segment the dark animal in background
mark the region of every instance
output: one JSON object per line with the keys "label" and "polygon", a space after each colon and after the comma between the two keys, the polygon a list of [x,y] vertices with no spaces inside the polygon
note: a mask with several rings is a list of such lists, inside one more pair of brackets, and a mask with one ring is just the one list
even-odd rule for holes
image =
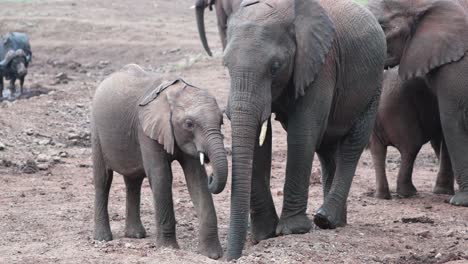
{"label": "dark animal in background", "polygon": [[468,73],[468,0],[370,0],[368,6],[380,23],[382,28],[386,34],[387,46],[387,55],[386,66],[391,67],[399,65],[399,76],[404,80],[416,77],[424,78],[430,88],[436,96],[439,108],[442,129],[452,165],[459,189],[450,200],[450,204],[468,207]]}
{"label": "dark animal in background", "polygon": [[449,156],[443,138],[436,95],[431,92],[422,78],[417,78],[402,82],[398,75],[398,67],[385,71],[384,76],[383,88],[375,124],[370,140],[370,148],[374,164],[376,176],[376,198],[391,199],[385,168],[387,146],[395,146],[401,154],[401,165],[398,173],[397,192],[400,196],[407,197],[414,195],[417,191],[412,181],[413,166],[417,155],[424,144],[430,141],[440,161],[440,166],[434,192],[440,194],[454,194],[454,178]]}
{"label": "dark animal in background", "polygon": [[242,1],[243,0],[197,0],[195,5],[196,11],[196,17],[198,29],[201,41],[204,48],[208,55],[212,56],[212,53],[209,47],[206,36],[204,20],[204,12],[207,7],[211,10],[213,9],[213,5],[215,5],[217,19],[218,29],[222,44],[224,50],[226,46],[226,42],[227,22],[230,15],[238,9]]}
{"label": "dark animal in background", "polygon": [[[16,89],[15,83],[18,78],[20,82],[20,93],[23,93],[24,81],[28,71],[28,67],[32,58],[32,54],[28,36],[26,34],[17,32],[11,32],[4,35],[0,40],[0,58],[4,60],[4,66],[0,70],[0,97],[3,96],[3,78],[10,80],[10,84],[9,88],[12,95],[16,93]],[[6,56],[9,52],[10,56]],[[12,57],[11,55],[13,51],[14,52]]]}

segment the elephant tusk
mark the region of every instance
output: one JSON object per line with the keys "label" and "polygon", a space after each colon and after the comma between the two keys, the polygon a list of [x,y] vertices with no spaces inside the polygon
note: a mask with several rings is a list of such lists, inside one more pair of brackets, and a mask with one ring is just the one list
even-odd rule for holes
{"label": "elephant tusk", "polygon": [[259,138],[259,146],[262,146],[263,145],[266,138],[267,131],[268,125],[268,118],[263,124],[261,130]]}
{"label": "elephant tusk", "polygon": [[192,5],[191,7],[190,5],[190,9],[195,9],[196,7],[196,5]]}
{"label": "elephant tusk", "polygon": [[204,153],[200,152],[200,163],[203,167],[204,163]]}

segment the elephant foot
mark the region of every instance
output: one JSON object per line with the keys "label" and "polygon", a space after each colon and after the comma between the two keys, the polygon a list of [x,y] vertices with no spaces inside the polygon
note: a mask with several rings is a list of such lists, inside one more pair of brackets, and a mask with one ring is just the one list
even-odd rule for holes
{"label": "elephant foot", "polygon": [[199,242],[198,251],[201,254],[215,260],[221,258],[223,255],[223,250],[219,241],[218,237],[216,235],[216,238],[206,239],[202,241],[202,240]]}
{"label": "elephant foot", "polygon": [[407,183],[403,184],[397,184],[397,194],[402,197],[407,198],[416,195],[417,191],[417,190],[413,184],[411,183]]}
{"label": "elephant foot", "polygon": [[285,217],[280,219],[276,229],[276,235],[302,234],[309,232],[312,227],[312,224],[309,218],[304,214],[299,214],[289,217]]}
{"label": "elephant foot", "polygon": [[468,191],[458,191],[450,200],[450,204],[457,206],[459,206],[468,207]]}
{"label": "elephant foot", "polygon": [[433,193],[436,194],[444,194],[453,195],[455,193],[453,185],[447,184],[436,184],[436,185],[433,190]]}
{"label": "elephant foot", "polygon": [[146,233],[145,229],[142,225],[141,223],[139,224],[131,225],[127,225],[125,229],[125,237],[131,238],[135,238],[139,239],[144,238],[146,237]]}
{"label": "elephant foot", "polygon": [[258,242],[266,239],[271,238],[276,236],[276,230],[278,223],[278,218],[275,212],[273,216],[269,215],[261,215],[261,216],[253,214],[251,216],[251,231],[254,243],[258,243]]}
{"label": "elephant foot", "polygon": [[347,223],[347,211],[346,206],[341,210],[336,209],[336,210],[331,209],[327,209],[324,204],[321,208],[320,207],[314,217],[314,221],[315,225],[322,229],[334,229],[337,227],[342,227],[346,225]]}
{"label": "elephant foot", "polygon": [[374,197],[380,199],[384,199],[388,200],[391,199],[391,195],[389,190],[387,189],[385,190],[377,190],[374,195]]}
{"label": "elephant foot", "polygon": [[179,246],[175,237],[170,237],[172,238],[157,238],[156,241],[156,248],[170,248],[179,249]]}
{"label": "elephant foot", "polygon": [[94,240],[99,241],[109,241],[113,240],[113,238],[112,234],[110,230],[110,228],[96,228],[94,232]]}

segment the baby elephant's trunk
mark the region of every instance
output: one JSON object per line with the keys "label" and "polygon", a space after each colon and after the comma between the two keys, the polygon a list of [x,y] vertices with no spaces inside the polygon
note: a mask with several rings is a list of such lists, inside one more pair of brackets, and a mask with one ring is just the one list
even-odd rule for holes
{"label": "baby elephant's trunk", "polygon": [[219,130],[217,133],[213,133],[207,137],[206,143],[208,157],[212,165],[213,171],[213,175],[210,175],[208,179],[208,185],[211,193],[216,194],[222,192],[225,187],[227,181],[228,169],[228,165],[227,161],[226,152],[223,142],[223,138]]}

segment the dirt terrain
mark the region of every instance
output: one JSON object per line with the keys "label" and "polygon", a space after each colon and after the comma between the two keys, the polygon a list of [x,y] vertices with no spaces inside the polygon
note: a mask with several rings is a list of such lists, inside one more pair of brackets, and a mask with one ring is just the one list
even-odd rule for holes
{"label": "dirt terrain", "polygon": [[[129,63],[136,63],[149,70],[157,72],[166,77],[179,75],[192,83],[210,90],[217,97],[221,107],[225,107],[229,86],[229,77],[221,62],[221,46],[217,33],[214,12],[207,14],[207,33],[215,55],[212,59],[205,55],[199,42],[194,19],[194,11],[188,8],[194,3],[188,0],[122,0],[118,1],[64,0],[0,0],[0,32],[23,31],[30,35],[33,52],[33,60],[26,83],[27,96],[42,94],[10,102],[6,100],[0,103],[0,263],[218,263],[196,253],[198,224],[179,164],[173,164],[175,176],[173,187],[177,221],[177,232],[180,250],[156,249],[154,243],[155,227],[151,192],[145,180],[142,197],[142,218],[148,234],[147,238],[139,240],[124,238],[125,195],[123,178],[116,174],[112,187],[109,208],[114,241],[106,243],[93,241],[93,201],[94,197],[89,128],[90,102],[97,85],[105,76]],[[431,191],[438,168],[437,161],[430,148],[426,146],[418,158],[414,173],[414,182],[420,193],[412,199],[378,200],[372,197],[375,179],[369,151],[364,152],[358,168],[349,199],[347,227],[334,230],[315,229],[308,234],[279,237],[254,244],[247,242],[243,257],[237,263],[444,263],[449,261],[468,264],[468,208],[452,207],[447,203],[449,196],[434,195]],[[275,121],[271,188],[277,209],[281,211],[286,153],[285,131]],[[230,189],[229,183],[224,192],[214,197],[218,215],[220,239],[225,250],[229,219]],[[312,176],[308,213],[311,218],[322,202],[319,163],[315,161]],[[389,182],[394,191],[400,156],[393,148],[388,159]],[[225,148],[230,149],[231,140],[229,122],[225,120]]]}

